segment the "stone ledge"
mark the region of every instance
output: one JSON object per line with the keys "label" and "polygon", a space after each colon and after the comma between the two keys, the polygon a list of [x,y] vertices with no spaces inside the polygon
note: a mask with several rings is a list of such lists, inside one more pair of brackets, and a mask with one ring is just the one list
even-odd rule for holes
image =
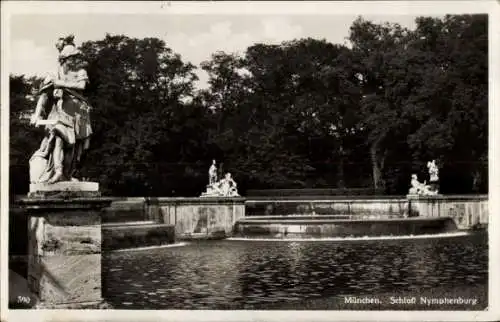
{"label": "stone ledge", "polygon": [[262,198],[256,199],[254,198],[245,200],[245,204],[269,204],[273,203],[280,204],[292,203],[307,204],[315,203],[322,204],[332,203],[341,204],[360,204],[367,203],[365,204],[376,203],[407,203],[407,198],[398,196],[397,198],[395,197],[381,198],[380,196],[378,199],[374,198],[362,199],[344,198],[346,197],[333,199],[329,197],[312,198],[306,197],[301,199],[295,198],[282,198],[266,199]]}
{"label": "stone ledge", "polygon": [[407,199],[412,200],[426,200],[431,199],[429,200],[440,199],[449,199],[447,198],[443,198],[445,197],[441,194],[427,195],[409,194],[406,197]]}
{"label": "stone ledge", "polygon": [[188,204],[192,203],[197,204],[233,204],[233,203],[237,204],[241,203],[242,204],[245,202],[246,198],[242,197],[147,197],[146,200],[146,205],[156,205],[163,204],[161,205],[174,204]]}
{"label": "stone ledge", "polygon": [[58,196],[56,197],[53,196],[49,197],[29,197],[16,200],[15,205],[20,207],[22,209],[27,209],[31,211],[45,211],[50,210],[54,211],[59,210],[74,210],[89,209],[100,210],[110,205],[112,201],[112,198],[94,197],[70,197],[66,196],[64,197]]}
{"label": "stone ledge", "polygon": [[47,192],[56,191],[99,191],[99,183],[95,182],[81,181],[62,181],[51,184],[45,183],[40,183],[30,184],[30,192],[49,191]]}
{"label": "stone ledge", "polygon": [[33,192],[28,193],[28,197],[34,199],[42,199],[53,198],[51,199],[57,198],[61,199],[80,198],[97,198],[101,196],[100,191],[39,191]]}
{"label": "stone ledge", "polygon": [[427,196],[421,195],[407,195],[407,199],[412,200],[439,200],[448,201],[446,200],[453,201],[488,201],[489,199],[489,195],[481,194],[482,195],[477,194],[463,195],[447,195],[439,194],[437,195],[431,195]]}
{"label": "stone ledge", "polygon": [[48,198],[69,198],[88,197],[86,198],[98,197],[100,196],[99,187],[99,183],[95,182],[77,181],[62,181],[53,184],[43,183],[30,184],[30,189],[28,195],[29,198],[43,199]]}

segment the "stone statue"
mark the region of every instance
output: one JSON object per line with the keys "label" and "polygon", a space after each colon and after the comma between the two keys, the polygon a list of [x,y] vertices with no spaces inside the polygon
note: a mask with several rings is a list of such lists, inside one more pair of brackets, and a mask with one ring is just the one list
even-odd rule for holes
{"label": "stone statue", "polygon": [[209,169],[209,185],[212,185],[216,183],[217,181],[217,171],[216,162],[217,161],[213,160],[212,164]]}
{"label": "stone statue", "polygon": [[219,186],[221,191],[224,196],[239,196],[238,192],[237,191],[237,186],[236,182],[232,179],[231,173],[226,173],[225,177],[219,182]]}
{"label": "stone statue", "polygon": [[427,162],[427,165],[429,173],[429,180],[432,190],[436,191],[437,194],[439,190],[439,170],[434,160]]}
{"label": "stone statue", "polygon": [[431,189],[431,186],[427,185],[425,180],[422,184],[419,182],[416,174],[412,174],[411,179],[411,187],[409,191],[409,195],[424,195],[428,196],[431,195],[435,195],[438,193]]}
{"label": "stone statue", "polygon": [[202,193],[201,197],[235,197],[239,196],[237,189],[237,184],[233,179],[230,173],[226,173],[223,179],[207,186],[206,192]]}
{"label": "stone statue", "polygon": [[[82,155],[88,148],[92,131],[89,114],[91,107],[87,100],[83,97],[82,93],[88,83],[88,78],[80,52],[73,42],[73,37],[60,38],[56,45],[59,52],[59,67],[57,73],[46,78],[40,89],[36,109],[29,122],[35,126],[45,125],[46,135],[39,148],[30,159],[30,180],[32,184],[43,183],[52,184],[62,181],[78,181],[73,177]],[[42,111],[50,108],[46,121],[40,119]]]}
{"label": "stone statue", "polygon": [[439,181],[439,175],[438,177],[439,170],[434,160],[427,162],[427,166],[429,170],[430,182],[435,182]]}

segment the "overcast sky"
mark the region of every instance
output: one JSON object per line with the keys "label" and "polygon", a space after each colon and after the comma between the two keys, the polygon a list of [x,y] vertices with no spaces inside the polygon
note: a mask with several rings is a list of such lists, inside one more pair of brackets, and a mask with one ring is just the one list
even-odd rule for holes
{"label": "overcast sky", "polygon": [[[106,33],[121,34],[131,37],[157,37],[165,40],[168,46],[181,55],[183,59],[196,65],[205,60],[209,59],[211,54],[219,50],[231,52],[244,52],[247,47],[258,42],[271,44],[303,37],[323,38],[333,43],[344,43],[356,15],[329,16],[243,15],[160,15],[142,14],[130,15],[116,14],[110,15],[96,14],[92,15],[73,14],[69,15],[17,15],[12,17],[11,23],[10,68],[11,73],[42,76],[56,68],[57,54],[54,44],[58,37],[68,34],[74,34],[77,45],[84,41],[103,39]],[[395,22],[413,29],[415,16],[365,16],[365,18],[378,22],[386,21]],[[205,87],[207,77],[203,71],[198,70],[200,81],[198,86]]]}
{"label": "overcast sky", "polygon": [[[60,1],[20,2],[2,2],[2,14],[9,12],[9,19],[3,19],[2,26],[9,30],[8,43],[8,59],[4,60],[10,73],[42,76],[56,68],[58,54],[53,44],[61,36],[74,33],[77,46],[85,41],[103,39],[106,33],[119,34],[137,38],[154,37],[163,39],[169,47],[182,56],[183,60],[198,65],[216,51],[244,52],[247,47],[255,43],[277,44],[289,40],[308,37],[326,40],[333,43],[345,43],[352,23],[359,15],[376,23],[385,22],[398,23],[411,29],[415,27],[415,18],[422,15],[443,17],[446,13],[462,13],[483,12],[488,8],[484,2],[450,1],[412,1],[376,2],[372,1],[324,2],[236,2],[139,2],[125,1],[99,2],[89,1],[75,2]],[[199,69],[200,82],[197,86],[205,87],[207,76]]]}

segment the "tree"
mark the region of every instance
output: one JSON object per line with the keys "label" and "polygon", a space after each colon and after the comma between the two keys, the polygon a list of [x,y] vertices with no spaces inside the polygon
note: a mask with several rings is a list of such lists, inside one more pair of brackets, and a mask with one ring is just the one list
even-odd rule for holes
{"label": "tree", "polygon": [[487,190],[487,182],[488,118],[488,25],[487,15],[447,15],[443,19],[417,18],[416,39],[414,46],[431,57],[424,74],[422,84],[415,96],[422,125],[407,139],[416,156],[427,157],[438,155],[451,184],[444,188],[461,192]]}
{"label": "tree", "polygon": [[[353,69],[349,66],[350,52],[347,48],[312,39],[302,39],[275,45],[256,44],[247,48],[244,56],[222,53],[218,53],[201,66],[210,74],[210,91],[206,93],[213,104],[217,127],[217,145],[236,166],[240,175],[248,179],[254,185],[277,187],[331,185],[328,179],[320,184],[320,178],[325,176],[325,172],[338,173],[342,183],[343,173],[344,144],[354,135],[356,104],[360,94]],[[331,169],[331,160],[340,159],[335,169]]]}
{"label": "tree", "polygon": [[29,125],[29,118],[34,110],[36,103],[35,98],[36,92],[42,80],[35,77],[27,78],[24,75],[18,76],[11,75],[9,80],[10,118],[10,147],[9,151],[10,177],[10,192],[13,194],[20,194],[28,192],[29,174],[29,159],[38,147],[43,135],[43,129],[39,128],[37,129]]}
{"label": "tree", "polygon": [[[473,172],[476,179],[471,181],[477,185],[484,170],[484,163],[480,161],[487,152],[487,16],[447,16],[442,19],[422,17],[418,18],[416,31],[409,31],[396,24],[385,24],[377,25],[360,18],[353,23],[350,36],[363,93],[362,108],[363,119],[360,126],[366,130],[372,166],[374,187],[384,187],[387,179],[395,179],[395,172],[409,176],[408,172],[422,169],[428,159],[438,159],[445,175],[456,178],[468,172]],[[451,191],[471,191],[466,182],[450,185]],[[400,159],[400,164],[393,162],[407,153],[409,157]],[[453,169],[452,164],[460,164],[461,170]],[[390,174],[386,161],[392,162]],[[409,168],[403,165],[407,162],[413,165]]]}
{"label": "tree", "polygon": [[[350,29],[350,38],[363,97],[361,104],[362,121],[359,128],[366,132],[372,169],[373,185],[375,189],[385,189],[385,180],[383,174],[391,144],[402,136],[401,131],[405,126],[401,113],[401,103],[400,98],[404,97],[409,86],[405,79],[405,45],[408,40],[409,31],[397,24],[384,24],[378,25],[358,17]],[[399,86],[398,81],[402,79],[403,86]]]}
{"label": "tree", "polygon": [[[118,195],[174,195],[199,194],[206,183],[206,172],[212,159],[223,161],[222,169],[234,173],[242,193],[247,188],[350,187],[369,184],[376,189],[392,193],[406,193],[411,173],[426,174],[426,160],[436,159],[441,168],[443,192],[487,191],[488,149],[488,38],[487,15],[454,15],[441,18],[418,17],[415,30],[409,30],[397,24],[378,24],[359,18],[350,26],[350,47],[309,38],[286,41],[280,44],[252,44],[241,54],[217,52],[199,66],[209,73],[209,90],[195,91],[195,66],[185,61],[160,39],[152,38],[137,39],[121,35],[108,35],[102,40],[86,42],[80,47],[86,60],[90,83],[85,93],[94,108],[91,115],[94,133],[90,150],[81,168],[81,176],[100,182],[106,193]],[[29,158],[38,145],[42,130],[29,127],[24,118],[34,107],[33,90],[41,80],[11,75],[11,161],[14,187],[27,187],[27,167]]]}
{"label": "tree", "polygon": [[[185,103],[186,99],[194,96],[194,82],[197,78],[192,64],[183,62],[180,56],[176,54],[161,40],[154,38],[137,39],[119,35],[115,36],[107,35],[103,40],[84,43],[81,48],[89,64],[88,68],[91,85],[88,90],[89,97],[95,109],[92,115],[95,126],[94,147],[88,157],[88,162],[85,170],[120,194],[163,194],[167,191],[171,193],[175,184],[165,173],[169,172],[171,177],[174,170],[165,171],[169,165],[187,163],[196,160],[205,153],[203,145],[204,129],[200,121],[204,116],[201,107],[193,101]],[[162,175],[158,176],[158,171],[162,171]]]}

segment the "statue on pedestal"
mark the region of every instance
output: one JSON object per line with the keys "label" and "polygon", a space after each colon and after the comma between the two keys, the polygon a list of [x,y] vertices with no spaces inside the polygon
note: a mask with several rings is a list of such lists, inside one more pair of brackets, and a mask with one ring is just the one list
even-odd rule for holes
{"label": "statue on pedestal", "polygon": [[[60,38],[56,46],[59,52],[59,67],[57,72],[45,79],[39,91],[39,97],[35,111],[31,118],[30,123],[35,126],[45,126],[46,134],[39,149],[34,153],[30,160],[30,180],[32,184],[54,184],[61,181],[78,181],[73,176],[84,151],[88,149],[92,130],[89,113],[91,106],[82,94],[88,83],[88,79],[81,53],[73,42],[74,36]],[[48,115],[45,121],[41,119],[42,112],[48,110]]]}
{"label": "statue on pedestal", "polygon": [[217,169],[215,165],[215,161],[214,159],[212,165],[209,170],[209,185],[207,187],[206,192],[202,193],[201,197],[235,197],[239,196],[237,189],[237,184],[233,179],[230,173],[226,173],[223,179],[217,181]]}
{"label": "statue on pedestal", "polygon": [[[57,71],[45,79],[39,90],[39,95],[35,111],[31,117],[30,124],[37,127],[45,126],[45,135],[38,150],[32,156],[29,161],[30,169],[30,197],[41,197],[62,195],[79,197],[86,196],[99,196],[99,184],[95,182],[80,181],[75,178],[75,173],[79,166],[83,153],[89,148],[89,143],[92,132],[90,117],[91,106],[83,94],[88,82],[88,78],[83,57],[80,51],[75,47],[73,36],[59,38],[56,47],[59,53],[58,58],[59,65]],[[43,114],[48,115],[45,120],[41,118]]]}
{"label": "statue on pedestal", "polygon": [[224,196],[239,196],[239,195],[237,191],[237,186],[236,182],[232,179],[231,173],[226,173],[225,177],[219,182],[219,186],[221,191]]}
{"label": "statue on pedestal", "polygon": [[214,160],[213,159],[212,164],[209,169],[209,185],[212,185],[216,183],[217,181],[217,172],[216,161]]}
{"label": "statue on pedestal", "polygon": [[411,187],[409,190],[409,195],[422,195],[426,196],[435,195],[438,193],[431,189],[431,186],[427,185],[425,180],[422,184],[419,182],[416,174],[412,174],[411,179]]}
{"label": "statue on pedestal", "polygon": [[427,165],[429,173],[429,180],[431,187],[431,189],[437,193],[439,192],[439,170],[434,160],[427,162]]}

